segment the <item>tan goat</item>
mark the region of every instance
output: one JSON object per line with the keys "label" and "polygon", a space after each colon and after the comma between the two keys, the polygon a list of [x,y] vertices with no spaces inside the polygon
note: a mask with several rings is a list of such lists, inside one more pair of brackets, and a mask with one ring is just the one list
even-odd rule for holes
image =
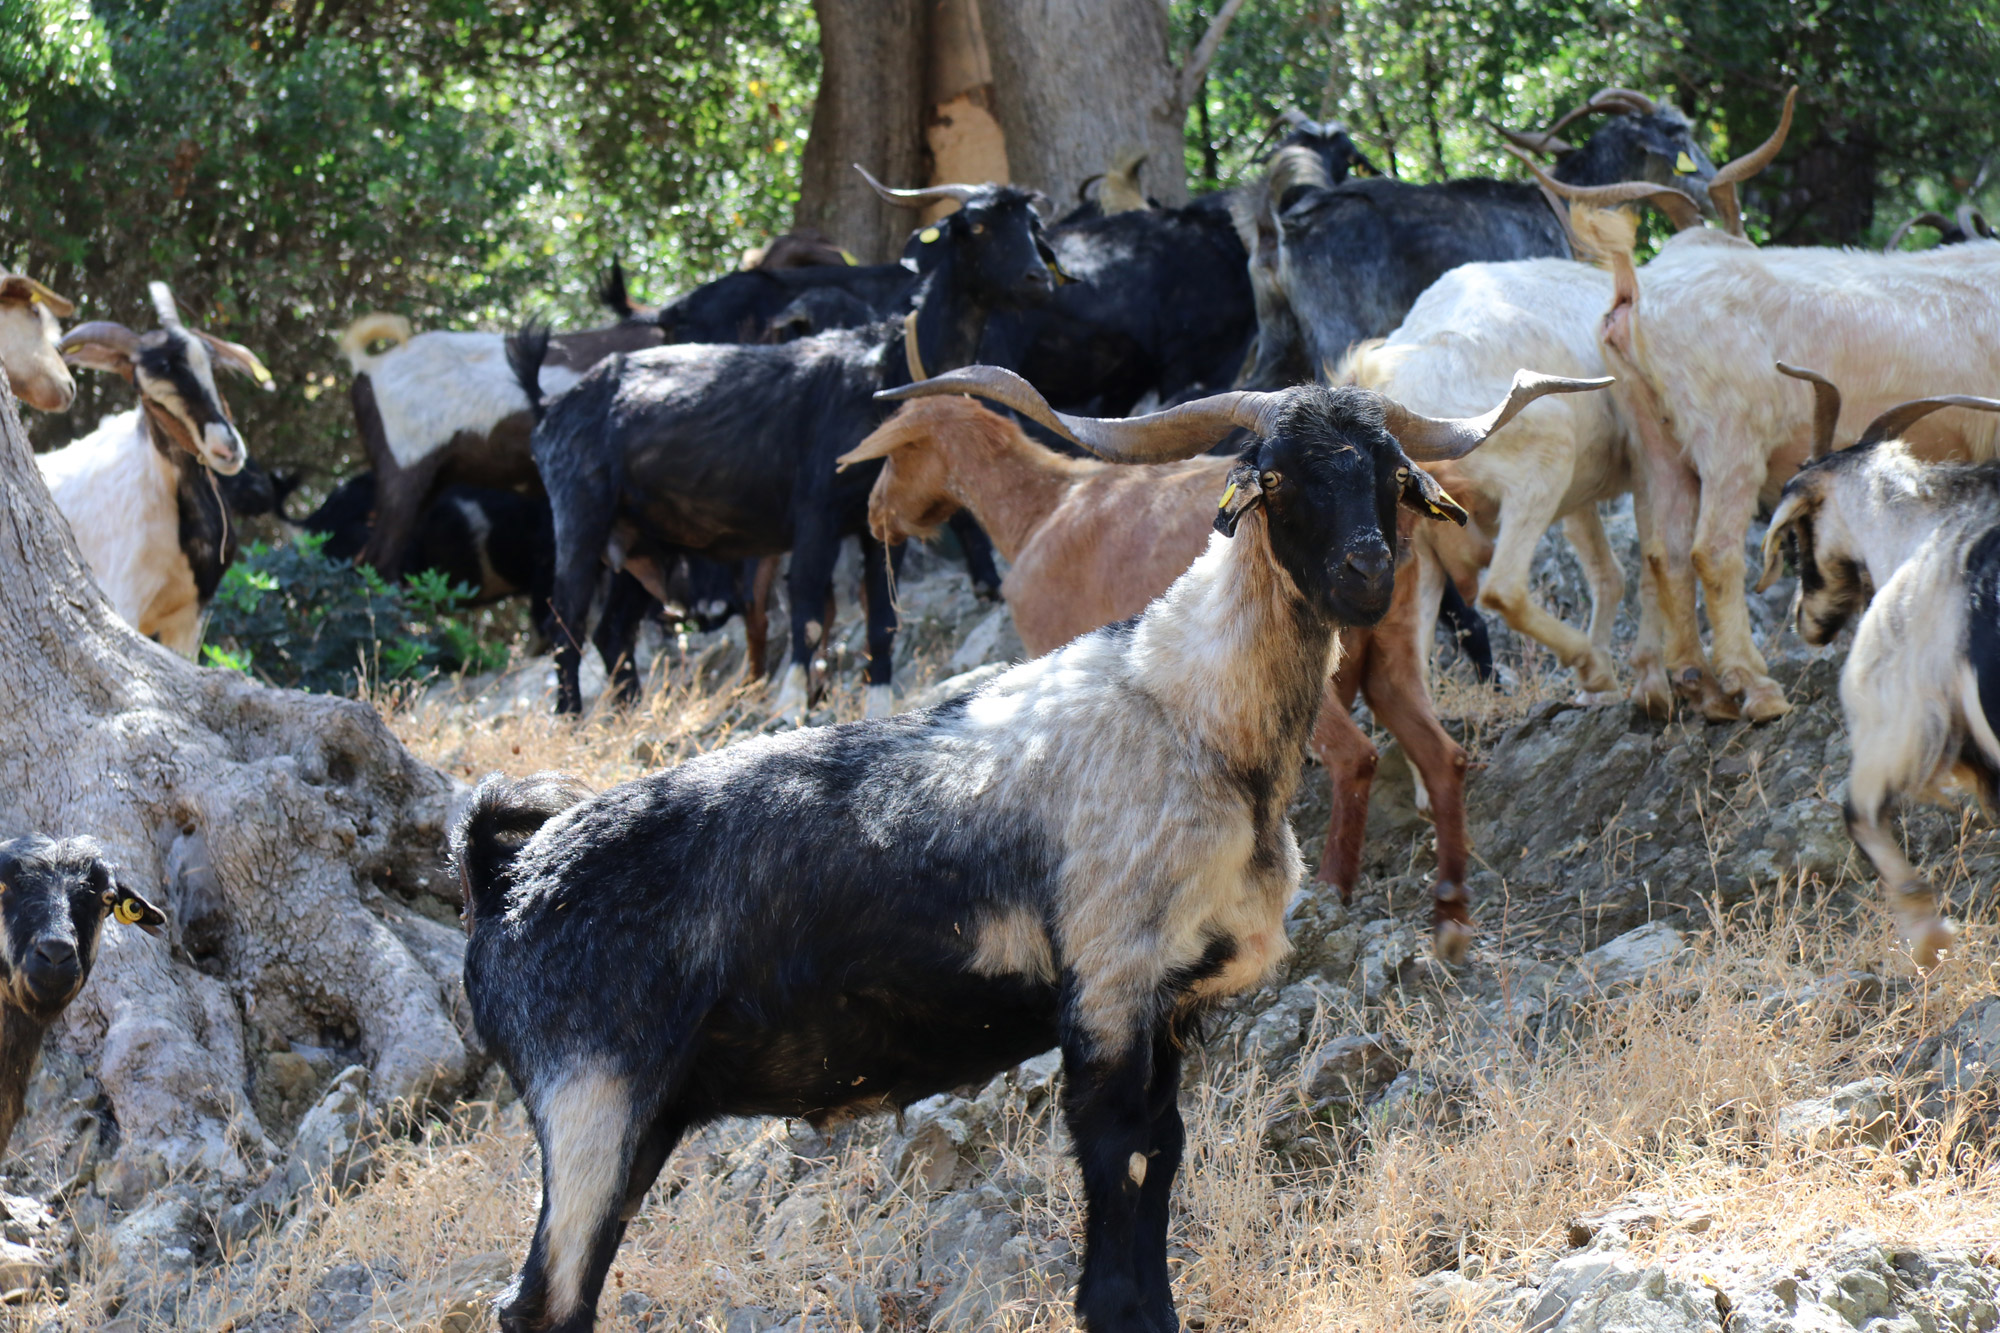
{"label": "tan goat", "polygon": [[[967,399],[940,397],[909,402],[839,462],[842,466],[881,457],[885,468],[870,494],[870,529],[885,543],[929,537],[960,507],[970,509],[1011,565],[1001,587],[1028,654],[1040,656],[1100,626],[1135,616],[1170,586],[1208,547],[1217,502],[1235,458],[1209,455],[1174,463],[1123,465],[1066,457],[1029,439],[1013,421]],[[1468,949],[1473,931],[1464,885],[1467,850],[1463,796],[1466,755],[1439,724],[1424,682],[1417,635],[1418,589],[1414,562],[1405,558],[1397,573],[1392,609],[1375,627],[1342,629],[1339,660],[1312,732],[1310,747],[1329,773],[1333,807],[1318,876],[1348,899],[1358,878],[1369,791],[1379,754],[1350,716],[1357,692],[1411,756],[1438,833],[1433,919],[1437,955],[1457,962]]]}

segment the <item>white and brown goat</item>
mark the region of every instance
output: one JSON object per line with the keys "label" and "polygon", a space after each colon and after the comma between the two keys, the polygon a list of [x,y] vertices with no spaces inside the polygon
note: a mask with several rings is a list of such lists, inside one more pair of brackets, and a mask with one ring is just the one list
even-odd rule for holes
{"label": "white and brown goat", "polygon": [[45,412],[57,413],[67,411],[75,396],[75,384],[57,346],[62,335],[59,320],[74,313],[74,304],[27,276],[0,270],[0,365],[16,397],[29,406]]}

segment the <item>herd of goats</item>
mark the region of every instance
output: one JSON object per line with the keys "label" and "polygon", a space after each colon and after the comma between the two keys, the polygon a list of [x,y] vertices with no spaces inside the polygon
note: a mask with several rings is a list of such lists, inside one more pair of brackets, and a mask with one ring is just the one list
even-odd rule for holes
{"label": "herd of goats", "polygon": [[[1893,803],[1964,783],[1990,803],[2000,791],[2000,469],[2000,363],[2000,240],[1968,206],[1922,251],[1759,247],[1746,238],[1737,190],[1776,156],[1792,123],[1792,95],[1770,140],[1716,168],[1676,107],[1610,88],[1542,132],[1504,132],[1534,183],[1385,179],[1339,128],[1297,118],[1252,181],[1175,209],[1148,202],[1130,164],[1052,225],[1042,195],[1000,184],[876,190],[892,204],[937,210],[893,264],[854,266],[821,237],[797,233],[663,308],[633,304],[615,268],[602,293],[620,320],[588,333],[415,333],[397,316],[364,316],[342,336],[371,467],[303,523],[386,574],[439,565],[487,595],[532,594],[555,647],[559,711],[576,711],[586,629],[626,693],[638,622],[656,602],[749,621],[761,671],[764,604],[784,552],[791,628],[779,707],[803,718],[831,620],[833,563],[846,536],[860,539],[869,655],[867,720],[752,738],[600,794],[560,775],[486,779],[451,835],[469,937],[464,979],[479,1032],[522,1095],[540,1142],[544,1195],[528,1259],[499,1310],[506,1330],[586,1330],[627,1224],[683,1134],[722,1115],[785,1115],[825,1124],[974,1082],[1060,1044],[1067,1116],[1088,1202],[1078,1318],[1094,1330],[1177,1330],[1166,1248],[1184,1041],[1206,1005],[1258,985],[1287,951],[1283,918],[1304,870],[1287,814],[1308,739],[1335,792],[1320,878],[1353,890],[1376,751],[1349,714],[1357,692],[1410,756],[1437,833],[1435,952],[1456,962],[1469,948],[1463,752],[1438,723],[1427,680],[1440,616],[1477,642],[1475,602],[1554,651],[1594,702],[1617,697],[1609,642],[1624,583],[1597,505],[1630,492],[1643,557],[1631,700],[1650,713],[1770,721],[1789,708],[1750,632],[1744,551],[1754,516],[1770,512],[1760,589],[1793,562],[1800,635],[1823,645],[1858,617],[1840,688],[1854,750],[1846,813],[1917,966],[1934,966],[1953,934],[1885,821]],[[217,365],[271,383],[249,349],[187,326],[157,283],[153,332],[97,321],[60,332],[69,303],[25,277],[0,284],[0,360],[23,401],[61,411],[74,393],[64,362],[125,375],[140,405],[38,461],[100,585],[138,630],[190,655],[232,545],[226,505],[274,505],[214,383]],[[931,709],[893,711],[894,574],[906,541],[950,524],[976,586],[1005,598],[1032,658]],[[1592,590],[1587,630],[1549,615],[1529,590],[1535,547],[1558,519]],[[1656,208],[1675,232],[1648,263],[1634,262],[1635,205]],[[1598,116],[1580,145],[1558,135]]]}

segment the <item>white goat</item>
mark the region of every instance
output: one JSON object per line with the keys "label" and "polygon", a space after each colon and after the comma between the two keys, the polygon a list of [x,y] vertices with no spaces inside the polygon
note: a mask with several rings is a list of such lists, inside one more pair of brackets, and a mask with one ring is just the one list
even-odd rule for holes
{"label": "white goat", "polygon": [[68,318],[74,311],[74,305],[39,282],[24,276],[0,270],[0,364],[15,394],[24,404],[51,413],[67,411],[74,398],[75,384],[56,346],[61,336],[59,318]]}
{"label": "white goat", "polygon": [[1829,452],[1841,406],[1839,392],[1821,376],[1784,367],[1787,373],[1814,381],[1819,407],[1812,460],[1787,483],[1765,539],[1761,590],[1777,577],[1782,548],[1789,547],[1801,577],[1795,616],[1801,636],[1814,645],[1829,643],[1856,611],[1865,607],[1839,685],[1852,748],[1846,812],[1849,833],[1881,874],[1905,942],[1918,966],[1929,969],[1952,938],[1929,886],[1922,881],[1884,821],[1898,798],[1933,799],[1954,782],[1971,787],[1991,813],[2000,796],[2000,494],[2000,464],[1925,463],[1903,438],[1919,421],[1946,406],[2000,412],[2000,400],[1953,395],[1905,402],[1878,417],[1851,448]]}
{"label": "white goat", "polygon": [[79,325],[61,340],[60,350],[71,364],[118,373],[136,384],[140,406],[104,419],[91,435],[36,459],[44,479],[69,524],[92,574],[118,614],[135,628],[187,657],[199,648],[202,615],[235,549],[227,509],[208,472],[234,476],[247,462],[247,451],[213,379],[215,364],[234,370],[271,389],[271,376],[254,355],[240,345],[183,325],[165,283],[150,287],[162,328],[142,335],[116,323],[97,321]]}

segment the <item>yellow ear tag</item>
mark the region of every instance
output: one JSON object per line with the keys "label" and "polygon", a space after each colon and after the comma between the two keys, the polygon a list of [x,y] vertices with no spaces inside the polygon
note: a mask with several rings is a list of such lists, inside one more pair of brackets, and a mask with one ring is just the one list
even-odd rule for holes
{"label": "yellow ear tag", "polygon": [[1697,169],[1696,164],[1688,153],[1683,150],[1678,156],[1675,166],[1677,172],[1683,174],[1693,174]]}
{"label": "yellow ear tag", "polygon": [[1227,509],[1238,488],[1238,482],[1231,481],[1225,491],[1219,503],[1218,509]]}
{"label": "yellow ear tag", "polygon": [[938,227],[932,226],[924,229],[919,233],[919,241],[927,244],[937,241],[941,233]]}
{"label": "yellow ear tag", "polygon": [[114,909],[114,916],[123,924],[136,924],[142,919],[143,911],[136,899],[125,898],[118,901]]}

